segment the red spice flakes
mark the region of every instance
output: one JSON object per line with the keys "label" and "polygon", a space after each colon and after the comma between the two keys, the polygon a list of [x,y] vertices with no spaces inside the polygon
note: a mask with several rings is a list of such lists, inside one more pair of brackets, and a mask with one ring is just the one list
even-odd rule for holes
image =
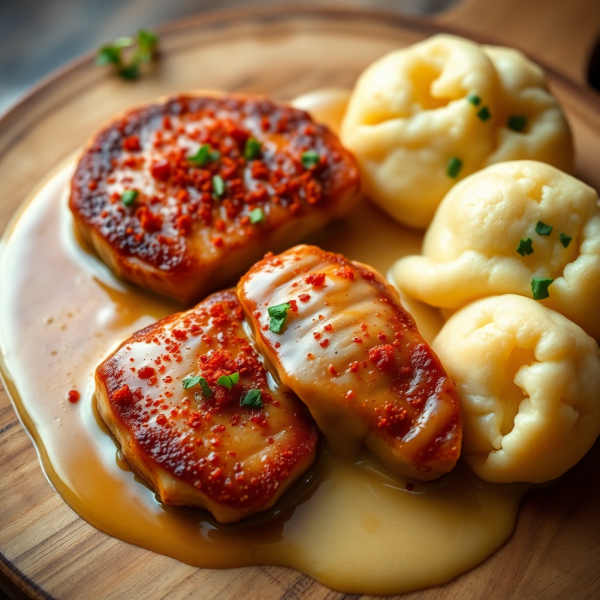
{"label": "red spice flakes", "polygon": [[67,399],[70,403],[74,403],[73,404],[78,402],[80,398],[80,394],[77,390],[73,389],[68,392]]}
{"label": "red spice flakes", "polygon": [[337,276],[345,278],[350,280],[354,280],[354,271],[350,268],[351,267],[345,266],[333,273]]}
{"label": "red spice flakes", "polygon": [[178,340],[183,341],[188,339],[187,333],[185,331],[178,329],[173,329],[172,333],[174,337]]}
{"label": "red spice flakes", "polygon": [[91,191],[93,191],[97,189],[97,182],[94,180],[90,180],[88,183],[88,189]]}
{"label": "red spice flakes", "polygon": [[350,365],[349,370],[352,372],[357,372],[360,366],[358,361],[356,361]]}
{"label": "red spice flakes", "polygon": [[222,469],[218,467],[217,467],[209,474],[210,479],[214,480],[220,478],[222,474]]}
{"label": "red spice flakes", "polygon": [[315,287],[320,287],[324,285],[326,276],[325,273],[312,273],[304,278],[306,283]]}
{"label": "red spice flakes", "polygon": [[328,368],[328,369],[330,373],[333,377],[337,377],[338,375],[338,373],[335,368],[334,365],[330,364]]}
{"label": "red spice flakes", "polygon": [[370,349],[368,354],[370,362],[374,364],[382,371],[386,371],[392,366],[394,351],[393,345],[388,344],[376,346]]}
{"label": "red spice flakes", "polygon": [[166,424],[167,420],[166,416],[165,415],[161,413],[156,418],[156,423],[161,426],[163,426]]}
{"label": "red spice flakes", "polygon": [[306,355],[307,359],[312,360],[314,359],[314,355],[311,353],[309,353]]}
{"label": "red spice flakes", "polygon": [[355,398],[356,397],[356,393],[352,390],[350,390],[345,394],[345,398],[349,400],[351,400]]}
{"label": "red spice flakes", "polygon": [[387,335],[383,332],[379,332],[378,335],[378,339],[382,340],[386,340],[387,339]]}
{"label": "red spice flakes", "polygon": [[130,403],[133,399],[133,395],[128,385],[126,384],[114,392],[112,396],[114,401],[120,404],[125,404]]}
{"label": "red spice flakes", "polygon": [[155,376],[155,369],[149,365],[146,365],[137,370],[137,374],[140,379],[148,379],[154,376]]}
{"label": "red spice flakes", "polygon": [[133,152],[139,151],[141,148],[139,138],[137,135],[132,135],[127,137],[123,141],[123,148],[128,151]]}
{"label": "red spice flakes", "polygon": [[333,329],[331,324],[328,324],[324,326],[324,329],[327,331],[331,331]]}
{"label": "red spice flakes", "polygon": [[322,334],[318,332],[313,332],[313,335],[315,340],[319,340],[322,336]]}
{"label": "red spice flakes", "polygon": [[363,342],[362,338],[358,337],[354,337],[353,339],[354,343],[361,344],[359,343],[363,343]]}
{"label": "red spice flakes", "polygon": [[212,238],[212,242],[215,247],[220,248],[224,246],[224,241],[222,237],[220,236],[215,236]]}
{"label": "red spice flakes", "polygon": [[277,343],[276,341],[274,345],[275,349],[276,349],[280,348],[281,344],[281,343],[277,341]]}
{"label": "red spice flakes", "polygon": [[303,294],[299,295],[299,300],[302,302],[308,302],[310,299],[310,295],[308,294]]}
{"label": "red spice flakes", "polygon": [[329,340],[327,339],[325,339],[320,342],[320,346],[324,348],[328,347],[329,343]]}

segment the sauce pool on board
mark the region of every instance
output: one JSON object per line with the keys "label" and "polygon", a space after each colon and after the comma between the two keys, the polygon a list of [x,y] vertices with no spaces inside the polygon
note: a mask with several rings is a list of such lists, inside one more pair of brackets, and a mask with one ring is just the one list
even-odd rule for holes
{"label": "sauce pool on board", "polygon": [[[336,590],[352,593],[393,594],[444,583],[481,562],[511,537],[520,499],[528,488],[524,485],[493,485],[482,482],[460,463],[451,473],[431,483],[413,482],[391,474],[367,456],[355,463],[343,461],[324,448],[312,469],[269,511],[233,525],[219,525],[204,511],[160,505],[152,492],[120,456],[117,445],[95,411],[93,370],[123,339],[157,319],[183,309],[182,305],[148,294],[115,278],[106,266],[76,239],[72,219],[67,207],[68,187],[75,163],[72,159],[39,187],[5,235],[0,264],[0,343],[2,350],[2,369],[21,418],[34,438],[48,476],[69,505],[88,522],[109,535],[200,567],[235,567],[267,564],[294,567]],[[309,241],[371,265],[384,274],[398,257],[419,251],[422,235],[395,224],[375,208],[363,202],[349,219]],[[343,108],[339,89],[327,100],[327,93],[317,92],[313,104],[315,117],[335,127]],[[438,313],[423,306],[409,306],[425,338],[430,342],[442,323]],[[310,95],[297,104],[309,109]]]}

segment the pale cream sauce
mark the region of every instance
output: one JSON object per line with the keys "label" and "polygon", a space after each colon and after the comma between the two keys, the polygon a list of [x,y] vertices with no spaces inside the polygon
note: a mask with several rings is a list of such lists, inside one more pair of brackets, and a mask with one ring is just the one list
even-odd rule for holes
{"label": "pale cream sauce", "polygon": [[[443,583],[481,562],[507,540],[514,528],[519,501],[527,487],[522,485],[494,485],[483,483],[462,464],[441,480],[426,484],[415,482],[413,488],[366,457],[356,464],[344,462],[323,450],[310,472],[266,515],[252,517],[237,525],[219,525],[203,511],[162,506],[119,455],[118,448],[97,415],[93,396],[95,367],[124,339],[143,326],[184,307],[121,282],[76,238],[67,204],[68,186],[75,165],[71,161],[39,187],[6,234],[0,249],[0,324],[1,368],[20,416],[36,442],[47,475],[68,504],[88,522],[112,536],[200,567],[229,567],[264,564],[292,566],[335,589],[352,593],[392,594]],[[309,241],[371,265],[385,274],[399,256],[419,252],[422,235],[393,223],[391,219],[365,202],[346,222],[337,224]],[[442,323],[440,315],[424,306],[410,307],[424,335],[430,342]],[[66,401],[69,389],[79,389],[82,398],[75,405]]]}

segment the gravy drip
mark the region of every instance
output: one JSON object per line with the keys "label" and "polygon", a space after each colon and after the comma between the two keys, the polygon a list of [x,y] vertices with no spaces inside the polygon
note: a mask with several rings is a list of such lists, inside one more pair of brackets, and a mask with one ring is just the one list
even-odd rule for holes
{"label": "gravy drip", "polygon": [[[294,567],[334,589],[349,593],[390,594],[441,584],[480,563],[510,537],[515,524],[519,501],[527,487],[520,485],[491,485],[478,480],[464,464],[434,483],[409,482],[390,473],[366,456],[356,463],[345,462],[323,449],[314,466],[267,514],[254,516],[236,525],[219,525],[204,511],[163,506],[125,462],[95,409],[93,376],[96,366],[133,332],[184,307],[121,282],[76,238],[67,203],[68,188],[75,164],[71,160],[42,185],[25,206],[4,238],[0,260],[0,337],[3,374],[19,414],[36,442],[46,473],[66,502],[84,519],[111,536],[200,567],[235,567],[266,564]],[[309,241],[374,266],[384,274],[400,256],[419,251],[422,235],[395,224],[375,207],[363,203],[352,217]],[[431,308],[408,306],[429,342],[442,322]],[[67,393],[74,388],[82,394],[78,402],[70,404]]]}

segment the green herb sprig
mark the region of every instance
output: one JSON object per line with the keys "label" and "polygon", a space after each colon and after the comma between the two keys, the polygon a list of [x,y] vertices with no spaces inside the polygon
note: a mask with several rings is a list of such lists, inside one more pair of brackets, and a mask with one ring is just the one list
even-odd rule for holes
{"label": "green herb sprig", "polygon": [[[135,38],[129,37],[121,37],[109,44],[102,46],[98,51],[96,57],[96,64],[100,66],[112,65],[119,76],[126,80],[135,80],[139,78],[141,74],[141,65],[151,62],[155,55],[158,42],[158,35],[150,30],[140,29]],[[124,57],[123,52],[126,48],[129,52],[127,57]]]}
{"label": "green herb sprig", "polygon": [[261,396],[263,391],[259,389],[251,389],[241,398],[240,402],[240,406],[247,408],[260,409],[263,407],[263,404]]}
{"label": "green herb sprig", "polygon": [[200,376],[195,376],[183,379],[182,384],[185,389],[189,389],[199,384],[205,397],[210,398],[214,394],[209,386],[207,381],[204,377]]}
{"label": "green herb sprig", "polygon": [[533,278],[531,282],[533,299],[538,300],[544,299],[550,296],[548,289],[554,280],[551,278]]}
{"label": "green herb sprig", "polygon": [[210,163],[217,161],[220,157],[220,152],[213,150],[209,144],[202,144],[199,148],[196,154],[187,157],[187,160],[199,166],[205,166]]}
{"label": "green herb sprig", "polygon": [[281,332],[286,320],[287,316],[287,312],[291,307],[290,303],[287,302],[274,306],[268,308],[268,313],[270,318],[269,325],[269,329],[274,333],[278,334]]}
{"label": "green herb sprig", "polygon": [[222,386],[230,390],[232,389],[233,385],[237,384],[239,380],[239,371],[230,375],[226,375],[220,376],[217,380],[217,384]]}

